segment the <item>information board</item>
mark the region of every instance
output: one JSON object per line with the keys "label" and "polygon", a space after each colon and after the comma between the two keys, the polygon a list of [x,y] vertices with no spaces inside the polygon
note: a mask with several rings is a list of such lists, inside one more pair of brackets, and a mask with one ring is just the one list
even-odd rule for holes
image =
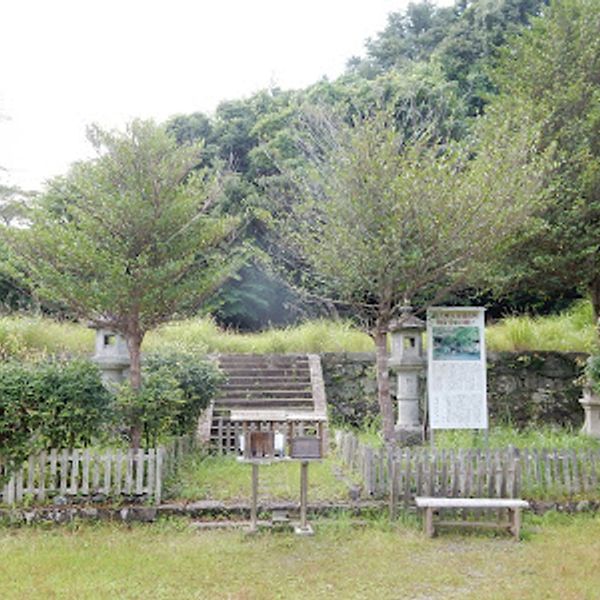
{"label": "information board", "polygon": [[484,329],[484,308],[476,307],[433,307],[428,310],[427,315],[428,389],[428,401],[430,425],[432,429],[487,429],[488,425],[486,383],[486,363]]}

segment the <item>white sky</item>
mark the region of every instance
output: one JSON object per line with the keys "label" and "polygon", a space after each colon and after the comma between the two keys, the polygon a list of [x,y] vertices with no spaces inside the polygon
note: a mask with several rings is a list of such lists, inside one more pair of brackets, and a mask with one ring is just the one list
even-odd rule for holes
{"label": "white sky", "polygon": [[107,127],[120,127],[134,117],[153,118],[161,121],[174,114],[201,111],[211,113],[220,101],[244,97],[275,84],[285,89],[305,87],[325,75],[332,79],[341,74],[349,57],[363,54],[365,40],[385,28],[387,13],[403,9],[408,0],[3,0],[0,12],[0,114],[10,118],[0,121],[0,164],[8,170],[0,180],[29,189],[39,188],[44,180],[65,172],[71,162],[89,156],[84,127],[93,121]]}

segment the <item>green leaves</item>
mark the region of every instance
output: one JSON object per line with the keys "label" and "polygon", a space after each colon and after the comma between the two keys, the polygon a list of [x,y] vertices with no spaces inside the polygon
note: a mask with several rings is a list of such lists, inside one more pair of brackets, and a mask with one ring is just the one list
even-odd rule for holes
{"label": "green leaves", "polygon": [[196,306],[228,276],[230,269],[228,250],[234,240],[241,219],[216,215],[214,210],[219,200],[213,175],[196,170],[202,151],[202,143],[180,146],[160,127],[148,121],[133,121],[124,133],[104,131],[95,126],[87,133],[98,154],[98,159],[76,165],[66,177],[55,180],[34,211],[30,229],[12,232],[12,245],[27,279],[40,296],[68,305],[77,316],[101,320],[128,336],[133,330],[143,333],[177,313]]}

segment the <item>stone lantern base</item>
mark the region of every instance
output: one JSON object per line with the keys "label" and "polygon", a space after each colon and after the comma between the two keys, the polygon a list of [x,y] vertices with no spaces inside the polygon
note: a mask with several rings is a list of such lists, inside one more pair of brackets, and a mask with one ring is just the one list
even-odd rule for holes
{"label": "stone lantern base", "polygon": [[585,415],[585,420],[581,432],[592,437],[600,438],[600,397],[595,394],[587,387],[584,391],[584,397],[579,400],[580,403],[584,409]]}

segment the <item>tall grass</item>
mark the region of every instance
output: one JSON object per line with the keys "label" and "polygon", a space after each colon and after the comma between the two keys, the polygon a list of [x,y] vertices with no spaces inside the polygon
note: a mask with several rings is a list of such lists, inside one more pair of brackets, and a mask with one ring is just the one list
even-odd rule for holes
{"label": "tall grass", "polygon": [[92,352],[94,347],[94,332],[83,326],[75,323],[61,322],[38,316],[19,316],[8,316],[0,318],[0,360],[12,357],[17,358],[23,358],[41,356],[49,354],[58,355],[64,354],[75,355],[81,355]]}
{"label": "tall grass", "polygon": [[322,320],[310,321],[297,326],[280,329],[273,329],[258,333],[237,333],[220,329],[214,322],[208,319],[193,319],[167,325],[149,334],[144,345],[144,350],[153,350],[170,346],[183,347],[192,351],[214,353],[293,353],[350,352],[373,351],[373,344],[371,338],[345,321],[330,321]]}
{"label": "tall grass", "polygon": [[566,311],[558,315],[544,317],[518,316],[507,317],[498,323],[487,328],[486,335],[488,350],[495,351],[567,351],[592,352],[597,348],[597,336],[594,325],[591,303],[584,301],[579,301]]}
{"label": "tall grass", "polygon": [[[255,333],[238,333],[221,329],[209,318],[195,318],[166,325],[148,334],[142,350],[148,351],[169,348],[183,348],[199,354],[214,353],[282,353],[367,352],[374,350],[371,338],[346,321],[313,320],[296,326]],[[590,302],[580,301],[561,315],[545,317],[508,317],[486,329],[488,351],[569,351],[592,352],[596,347],[596,335]],[[94,352],[93,332],[82,325],[56,321],[38,316],[15,315],[0,318],[0,359],[45,354],[88,354]]]}

